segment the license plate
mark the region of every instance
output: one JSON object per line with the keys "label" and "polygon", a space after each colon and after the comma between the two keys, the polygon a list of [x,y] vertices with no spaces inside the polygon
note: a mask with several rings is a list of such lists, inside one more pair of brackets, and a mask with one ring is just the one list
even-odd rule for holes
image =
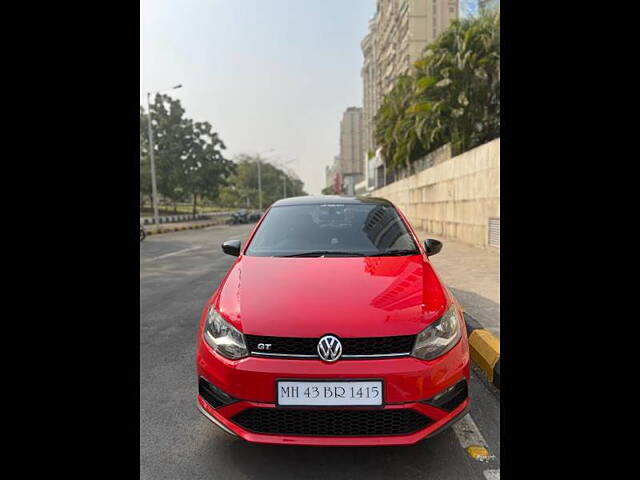
{"label": "license plate", "polygon": [[383,389],[382,380],[364,381],[300,381],[278,380],[277,385],[277,406],[382,406]]}

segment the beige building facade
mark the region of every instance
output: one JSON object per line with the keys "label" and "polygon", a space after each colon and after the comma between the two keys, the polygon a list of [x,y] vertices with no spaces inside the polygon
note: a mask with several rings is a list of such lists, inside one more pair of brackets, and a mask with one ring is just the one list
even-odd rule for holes
{"label": "beige building facade", "polygon": [[377,109],[376,101],[378,97],[377,90],[376,74],[375,49],[374,35],[377,22],[377,16],[369,21],[369,32],[364,38],[361,43],[362,50],[364,59],[361,74],[363,82],[363,144],[365,153],[369,154],[373,149],[373,117]]}
{"label": "beige building facade", "polygon": [[340,150],[338,158],[338,172],[340,175],[345,194],[354,195],[355,185],[364,178],[363,145],[363,140],[362,136],[363,128],[363,119],[362,115],[363,109],[359,107],[349,107],[343,114],[340,124]]}
{"label": "beige building facade", "polygon": [[340,170],[343,175],[358,174],[363,174],[362,155],[362,108],[358,107],[349,107],[344,113],[340,125]]}
{"label": "beige building facade", "polygon": [[361,72],[363,83],[363,140],[365,152],[374,152],[376,147],[373,136],[374,128],[374,117],[385,94],[392,89],[395,79],[400,75],[410,71],[415,61],[420,58],[425,47],[447,28],[451,20],[459,18],[459,0],[377,0],[376,13],[369,23],[369,31],[362,41],[363,65]]}

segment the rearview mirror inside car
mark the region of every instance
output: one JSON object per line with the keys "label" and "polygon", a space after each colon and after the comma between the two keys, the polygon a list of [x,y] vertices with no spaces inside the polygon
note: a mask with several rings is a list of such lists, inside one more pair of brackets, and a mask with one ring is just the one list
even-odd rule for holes
{"label": "rearview mirror inside car", "polygon": [[432,256],[440,252],[442,248],[443,244],[439,240],[433,239],[427,239],[424,243],[427,254],[427,256]]}
{"label": "rearview mirror inside car", "polygon": [[239,256],[241,244],[241,240],[228,240],[222,244],[222,248],[223,252],[229,255],[235,256]]}

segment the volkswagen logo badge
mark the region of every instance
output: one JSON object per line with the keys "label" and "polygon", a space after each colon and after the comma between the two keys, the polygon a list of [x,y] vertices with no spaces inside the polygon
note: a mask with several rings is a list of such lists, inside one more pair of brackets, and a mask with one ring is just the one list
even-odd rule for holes
{"label": "volkswagen logo badge", "polygon": [[319,339],[317,348],[318,354],[321,359],[327,362],[335,362],[341,357],[342,353],[342,346],[340,340],[334,336],[330,335],[326,335]]}

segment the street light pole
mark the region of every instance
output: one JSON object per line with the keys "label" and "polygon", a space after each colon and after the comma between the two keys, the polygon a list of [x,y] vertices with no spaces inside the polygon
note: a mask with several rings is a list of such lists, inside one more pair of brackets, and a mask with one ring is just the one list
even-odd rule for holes
{"label": "street light pole", "polygon": [[[152,199],[154,215],[154,223],[157,231],[159,224],[158,205],[157,196],[157,186],[155,166],[153,137],[152,126],[152,120],[150,106],[150,97],[151,93],[160,93],[160,91],[155,92],[147,92],[148,131],[149,141],[149,149],[152,183]],[[162,91],[167,90],[181,88],[182,85],[178,85]]]}
{"label": "street light pole", "polygon": [[[292,163],[296,163],[299,161],[296,159],[291,159],[291,160],[284,162],[274,162],[277,166],[284,170],[286,166]],[[286,181],[288,173],[284,172],[286,174],[282,176],[283,184],[283,198],[287,198]]]}
{"label": "street light pole", "polygon": [[271,149],[264,152],[258,153],[256,156],[256,160],[258,171],[258,179],[259,201],[259,210],[261,214],[262,212],[262,193],[261,170],[261,160],[260,156],[261,154],[270,153],[274,151],[274,149]]}
{"label": "street light pole", "polygon": [[147,92],[148,127],[149,145],[149,150],[151,170],[152,190],[152,199],[154,219],[156,230],[159,228],[159,220],[157,198],[157,188],[155,167],[154,150],[150,104],[150,98],[151,92]]}
{"label": "street light pole", "polygon": [[262,192],[261,171],[261,161],[259,155],[257,160],[258,172],[258,180],[259,200],[259,212],[262,213]]}

